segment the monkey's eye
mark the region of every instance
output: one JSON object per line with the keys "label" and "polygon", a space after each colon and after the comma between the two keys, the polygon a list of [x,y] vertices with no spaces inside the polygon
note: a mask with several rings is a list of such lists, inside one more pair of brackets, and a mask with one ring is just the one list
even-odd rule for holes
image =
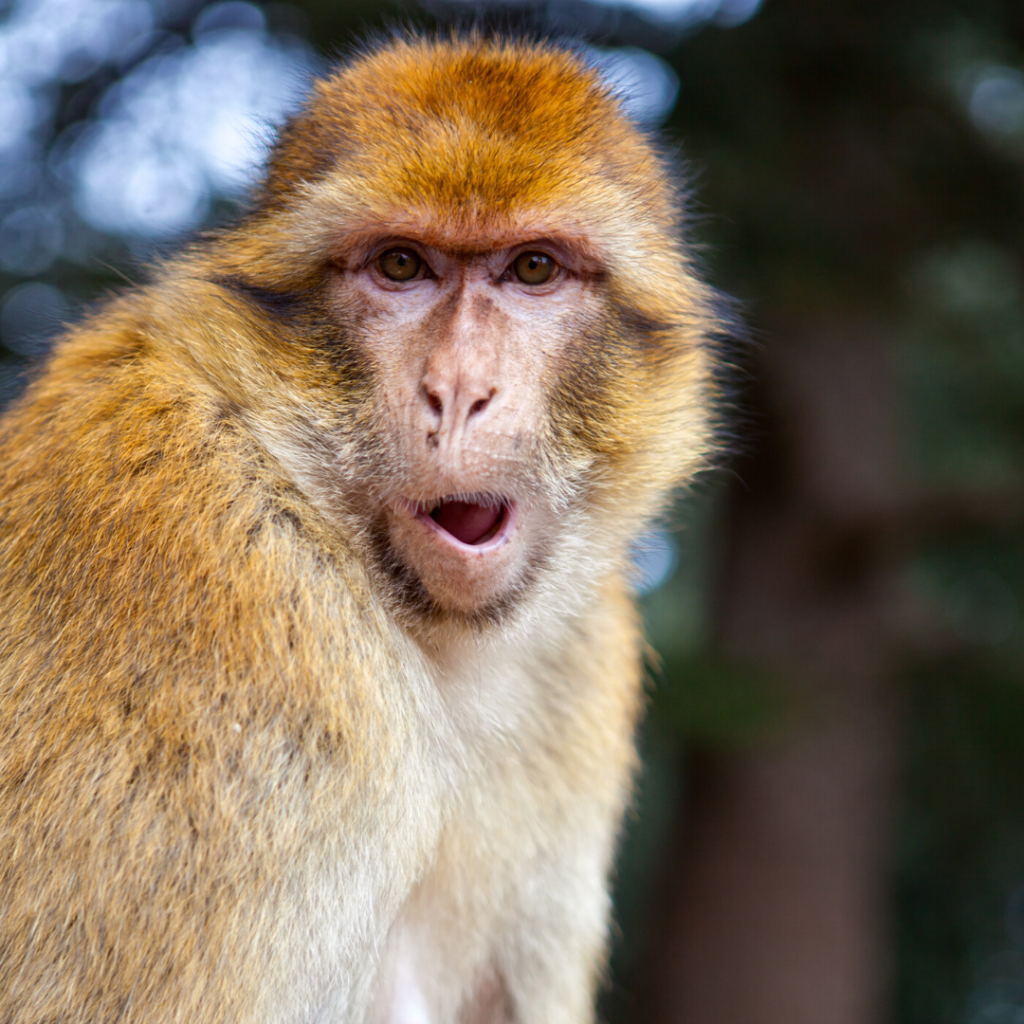
{"label": "monkey's eye", "polygon": [[395,281],[407,281],[416,277],[422,265],[422,260],[416,252],[407,248],[397,248],[386,251],[378,259],[378,264],[383,274],[388,278]]}
{"label": "monkey's eye", "polygon": [[512,268],[517,278],[523,283],[529,285],[539,285],[548,281],[553,275],[556,265],[553,257],[541,252],[524,252],[515,258]]}

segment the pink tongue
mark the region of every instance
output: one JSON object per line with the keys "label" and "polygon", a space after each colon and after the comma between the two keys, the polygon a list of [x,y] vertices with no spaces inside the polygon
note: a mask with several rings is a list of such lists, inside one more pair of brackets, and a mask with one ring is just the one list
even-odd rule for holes
{"label": "pink tongue", "polygon": [[461,542],[470,545],[478,543],[497,526],[503,511],[501,507],[493,507],[455,501],[443,503],[432,515],[436,523]]}

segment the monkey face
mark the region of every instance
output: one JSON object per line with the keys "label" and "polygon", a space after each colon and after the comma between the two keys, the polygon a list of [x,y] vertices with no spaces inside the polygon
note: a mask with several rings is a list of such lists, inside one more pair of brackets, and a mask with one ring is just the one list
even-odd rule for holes
{"label": "monkey face", "polygon": [[373,567],[399,598],[393,605],[422,618],[486,620],[520,600],[532,579],[624,567],[629,538],[662,509],[672,487],[691,478],[706,459],[713,401],[708,342],[718,323],[713,296],[696,274],[679,236],[679,198],[651,141],[628,120],[596,72],[570,51],[511,47],[471,37],[439,48],[405,42],[359,59],[316,86],[306,110],[281,136],[252,216],[217,249],[216,277],[254,312],[248,334],[264,339],[273,359],[263,361],[243,346],[218,344],[205,359],[224,362],[219,387],[242,407],[260,406],[251,416],[262,440],[290,476],[335,522],[345,518],[354,543],[370,537]]}
{"label": "monkey face", "polygon": [[520,587],[556,529],[558,497],[546,483],[543,444],[551,429],[548,414],[581,318],[597,315],[601,307],[600,269],[567,239],[543,238],[508,244],[508,238],[477,239],[470,249],[461,238],[446,246],[436,230],[408,224],[404,233],[365,238],[339,251],[330,291],[336,315],[360,322],[359,353],[372,368],[377,431],[389,453],[386,478],[377,480],[376,497],[386,522],[387,542],[402,568],[414,574],[437,606],[467,615],[495,606]]}

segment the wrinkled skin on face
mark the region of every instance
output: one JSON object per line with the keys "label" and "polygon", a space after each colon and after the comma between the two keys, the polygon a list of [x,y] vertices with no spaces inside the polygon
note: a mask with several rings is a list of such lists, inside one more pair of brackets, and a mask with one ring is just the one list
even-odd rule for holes
{"label": "wrinkled skin on face", "polygon": [[328,291],[337,317],[360,322],[358,347],[373,369],[379,425],[393,454],[394,483],[380,498],[390,546],[440,606],[468,614],[498,602],[521,581],[554,530],[555,507],[532,468],[546,422],[552,381],[560,374],[563,355],[581,319],[596,317],[602,306],[599,269],[565,240],[538,239],[512,246],[443,248],[409,237],[371,238],[338,258]]}

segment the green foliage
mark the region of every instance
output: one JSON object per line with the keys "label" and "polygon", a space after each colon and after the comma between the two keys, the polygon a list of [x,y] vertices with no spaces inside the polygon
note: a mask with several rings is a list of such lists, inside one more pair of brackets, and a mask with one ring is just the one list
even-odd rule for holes
{"label": "green foliage", "polygon": [[[909,1024],[1011,1024],[1024,1015],[1024,929],[1020,924],[1024,873],[1024,405],[1024,104],[1024,6],[1008,0],[803,5],[777,0],[739,30],[701,32],[673,55],[682,90],[672,123],[698,176],[702,235],[717,281],[743,298],[764,345],[794,322],[874,322],[889,325],[902,386],[899,463],[906,489],[929,497],[904,538],[904,600],[910,615],[892,638],[905,682],[903,786],[896,823],[894,1019]],[[702,639],[679,653],[662,625],[667,613],[652,600],[649,615],[665,667],[653,714],[693,740],[727,745],[744,741],[785,711],[784,686],[709,661]],[[687,607],[701,607],[709,600],[705,586]]]}

